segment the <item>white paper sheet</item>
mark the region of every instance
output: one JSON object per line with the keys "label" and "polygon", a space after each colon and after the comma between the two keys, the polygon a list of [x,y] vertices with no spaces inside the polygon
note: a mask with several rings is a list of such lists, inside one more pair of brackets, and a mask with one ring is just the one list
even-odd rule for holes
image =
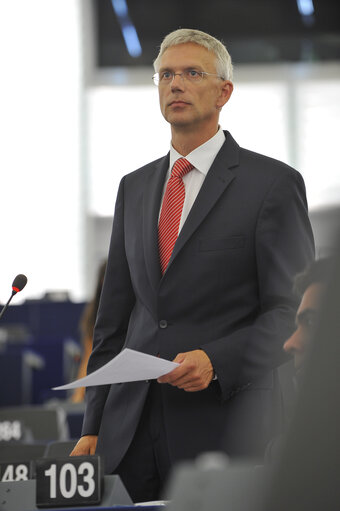
{"label": "white paper sheet", "polygon": [[90,374],[84,377],[65,385],[54,387],[53,390],[65,390],[89,386],[118,383],[155,379],[174,370],[179,364],[157,357],[126,348],[114,358],[102,367]]}

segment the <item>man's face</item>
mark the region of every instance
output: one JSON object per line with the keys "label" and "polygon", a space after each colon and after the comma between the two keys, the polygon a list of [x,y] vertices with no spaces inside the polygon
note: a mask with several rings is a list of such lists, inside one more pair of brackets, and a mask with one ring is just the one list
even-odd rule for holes
{"label": "man's face", "polygon": [[306,290],[302,298],[296,317],[296,324],[297,328],[290,338],[284,343],[284,350],[294,356],[294,363],[297,371],[301,370],[304,363],[306,352],[311,341],[311,340],[319,314],[321,298],[324,286],[322,283],[312,283]]}
{"label": "man's face", "polygon": [[[159,90],[160,108],[164,117],[172,126],[177,127],[189,128],[193,126],[200,129],[218,124],[219,112],[230,96],[233,88],[232,83],[215,76],[204,75],[203,79],[198,83],[192,83],[177,74],[171,83],[164,84],[160,83]],[[185,43],[168,48],[164,53],[160,61],[159,73],[166,71],[181,73],[185,70],[190,69],[216,74],[216,58],[214,54],[205,48],[193,43]]]}

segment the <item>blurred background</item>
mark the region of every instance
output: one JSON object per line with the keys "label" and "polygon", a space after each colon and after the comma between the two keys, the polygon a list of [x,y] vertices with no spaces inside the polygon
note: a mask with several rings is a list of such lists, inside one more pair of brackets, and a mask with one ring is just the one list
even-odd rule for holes
{"label": "blurred background", "polygon": [[[8,366],[9,346],[22,358],[23,346],[30,354],[31,384],[22,383],[27,396],[20,395],[21,402],[40,403],[52,397],[50,388],[75,378],[82,351],[79,323],[85,305],[94,293],[98,269],[107,253],[118,184],[123,175],[166,153],[169,147],[170,129],[159,113],[157,88],[152,83],[152,65],[162,39],[169,32],[180,27],[202,29],[224,41],[234,61],[234,93],[221,114],[221,126],[230,131],[240,145],[282,160],[301,172],[305,180],[318,257],[328,254],[340,209],[340,161],[339,154],[340,112],[340,2],[335,0],[98,0],[19,0],[0,3],[0,54],[1,80],[0,95],[1,241],[0,303],[4,304],[10,295],[12,279],[19,272],[28,276],[28,285],[13,301],[0,326],[0,352],[5,353]],[[15,404],[7,395],[0,398],[0,405]]]}

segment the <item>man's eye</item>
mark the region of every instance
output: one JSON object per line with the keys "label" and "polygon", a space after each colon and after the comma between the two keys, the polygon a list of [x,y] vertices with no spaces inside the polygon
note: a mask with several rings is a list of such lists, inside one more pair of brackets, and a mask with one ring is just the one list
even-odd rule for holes
{"label": "man's eye", "polygon": [[309,329],[315,329],[316,325],[316,319],[314,318],[307,318],[306,320],[306,324]]}
{"label": "man's eye", "polygon": [[171,79],[172,75],[172,73],[168,71],[166,71],[161,74],[161,79],[167,80]]}
{"label": "man's eye", "polygon": [[191,69],[189,70],[188,71],[188,75],[193,78],[198,77],[199,74],[198,71],[194,70],[195,69]]}
{"label": "man's eye", "polygon": [[317,325],[317,316],[313,314],[308,314],[304,319],[304,321],[303,322],[306,328],[311,331],[315,329]]}

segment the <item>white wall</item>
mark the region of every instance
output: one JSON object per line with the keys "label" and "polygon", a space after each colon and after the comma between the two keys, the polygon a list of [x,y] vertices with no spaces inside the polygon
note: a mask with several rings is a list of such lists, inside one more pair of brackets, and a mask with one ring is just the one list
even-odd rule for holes
{"label": "white wall", "polygon": [[[340,203],[340,160],[338,150],[338,139],[340,131],[340,64],[333,64],[256,66],[242,66],[235,69],[235,88],[229,103],[223,108],[220,119],[222,127],[229,130],[240,145],[284,161],[298,169],[305,178],[310,209]],[[88,132],[89,178],[90,182],[89,213],[107,217],[113,213],[115,195],[121,176],[166,153],[169,147],[170,130],[159,111],[157,89],[151,83],[152,68],[144,71],[142,81],[140,71],[126,75],[126,84],[116,84],[116,75],[102,77],[102,86],[98,77],[94,86],[90,86],[87,91],[87,103],[89,119]],[[131,138],[133,138],[133,151],[131,151]],[[141,81],[145,84],[131,85]]]}
{"label": "white wall", "polygon": [[79,20],[78,0],[19,0],[0,3],[0,66],[1,70],[0,115],[0,160],[1,178],[0,191],[1,223],[1,251],[0,300],[5,301],[9,295],[13,278],[17,273],[25,273],[29,279],[22,297],[40,297],[48,289],[70,289],[73,297],[84,293],[80,269],[82,262],[82,217],[80,151],[81,109],[81,28]]}

